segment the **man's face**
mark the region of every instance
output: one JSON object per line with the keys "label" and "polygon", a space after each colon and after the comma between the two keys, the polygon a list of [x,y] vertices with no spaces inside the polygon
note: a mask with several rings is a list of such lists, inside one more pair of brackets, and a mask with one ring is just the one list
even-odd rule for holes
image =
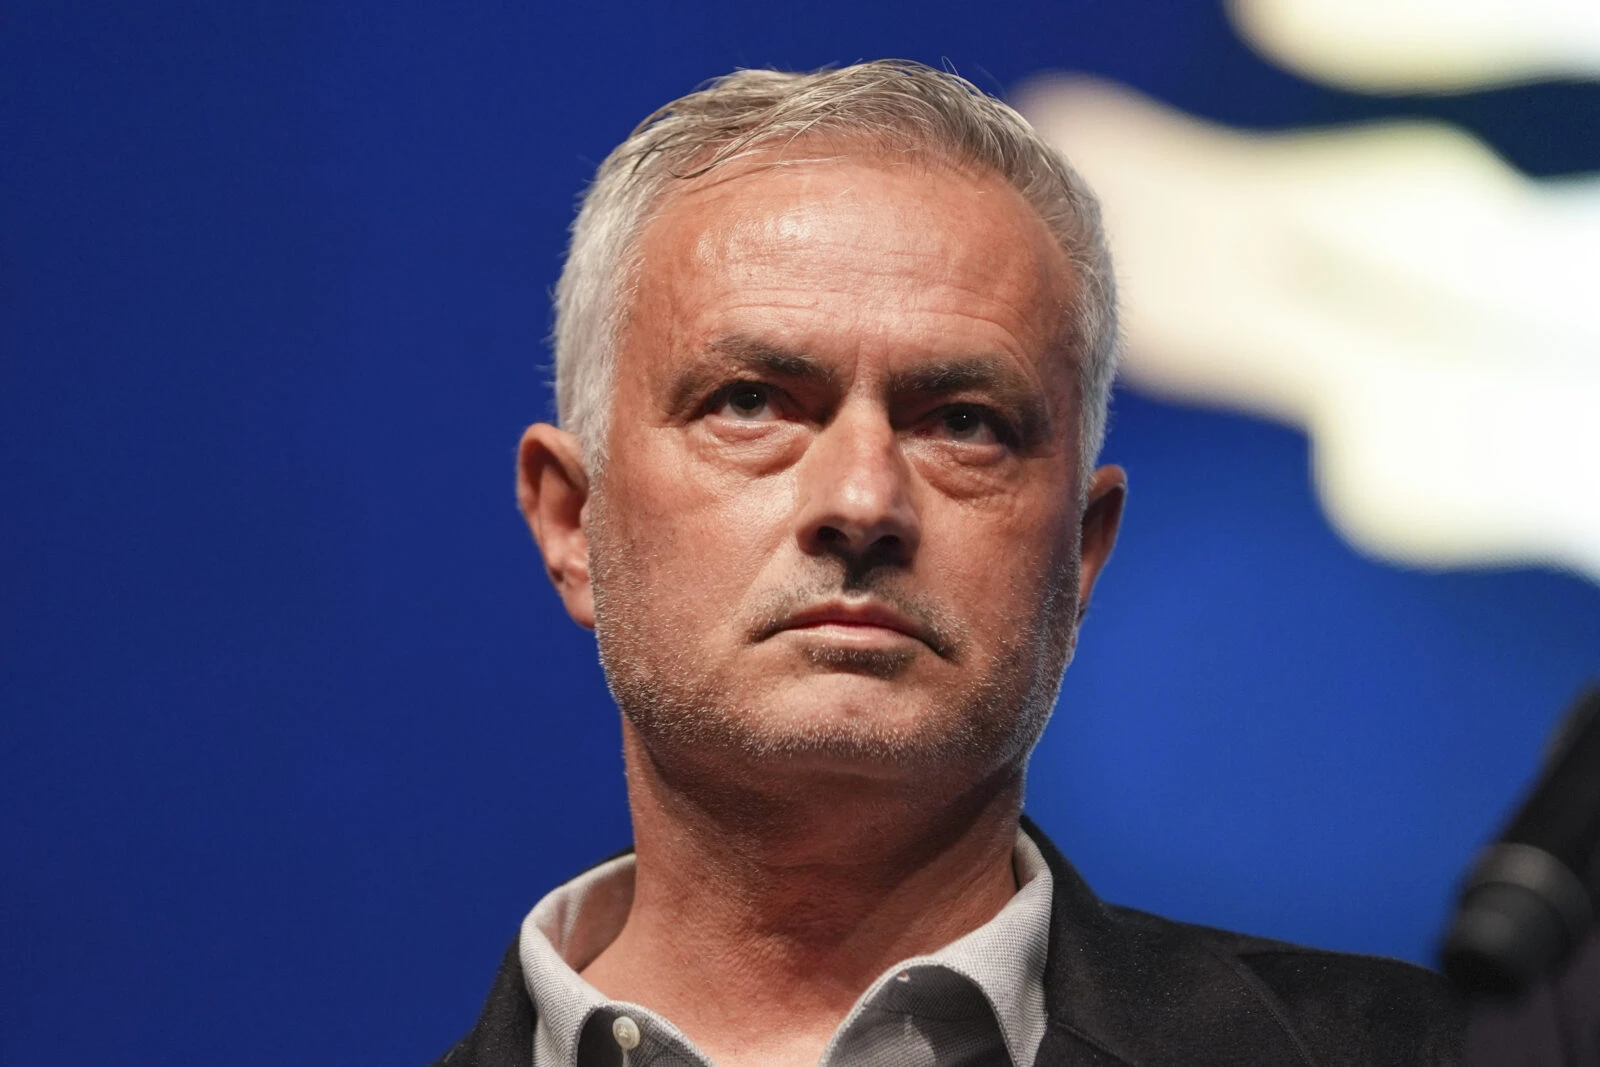
{"label": "man's face", "polygon": [[[1074,271],[1034,210],[1000,178],[917,162],[866,158],[721,170],[674,191],[641,237],[642,272],[618,354],[607,462],[584,511],[596,630],[611,689],[648,748],[692,746],[698,754],[872,775],[956,764],[974,772],[1022,762],[1045,722],[1073,643],[1080,604],[1094,575],[1080,566],[1079,355],[1062,347],[1064,315],[1076,296]],[[1115,533],[1115,513],[1090,563],[1096,571]]]}

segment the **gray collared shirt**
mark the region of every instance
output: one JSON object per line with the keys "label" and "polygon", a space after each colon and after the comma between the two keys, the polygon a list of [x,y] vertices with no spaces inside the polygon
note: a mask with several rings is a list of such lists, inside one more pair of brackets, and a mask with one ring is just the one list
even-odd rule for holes
{"label": "gray collared shirt", "polygon": [[[991,921],[932,954],[904,960],[887,970],[862,994],[828,1043],[818,1067],[967,1067],[1032,1064],[1046,1027],[1043,980],[1053,889],[1052,878],[1035,843],[1019,829],[1012,857],[1019,890]],[[710,1067],[712,1061],[668,1020],[641,1005],[609,999],[578,975],[621,931],[633,897],[634,856],[608,861],[551,892],[535,906],[523,923],[518,949],[527,987],[537,1014],[533,1067]]]}

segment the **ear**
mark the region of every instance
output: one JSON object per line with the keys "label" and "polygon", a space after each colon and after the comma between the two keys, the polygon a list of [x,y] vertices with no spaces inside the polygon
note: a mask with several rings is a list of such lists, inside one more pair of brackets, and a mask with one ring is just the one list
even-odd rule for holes
{"label": "ear", "polygon": [[594,611],[586,534],[583,527],[583,512],[589,498],[589,482],[576,437],[552,425],[541,423],[530,426],[521,439],[518,456],[517,491],[519,504],[545,561],[547,573],[571,617],[582,627],[594,629]]}
{"label": "ear", "polygon": [[1110,465],[1098,469],[1091,475],[1086,495],[1086,502],[1081,522],[1081,560],[1078,616],[1080,623],[1087,609],[1095,583],[1111,554],[1119,528],[1127,491],[1127,476],[1121,467]]}

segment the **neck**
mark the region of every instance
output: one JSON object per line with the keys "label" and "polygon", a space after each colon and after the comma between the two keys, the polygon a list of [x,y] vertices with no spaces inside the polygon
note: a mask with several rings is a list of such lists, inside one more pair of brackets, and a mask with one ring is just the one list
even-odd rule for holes
{"label": "neck", "polygon": [[1016,891],[1011,861],[1022,794],[1022,766],[1005,767],[980,782],[947,782],[920,770],[910,782],[846,773],[763,769],[752,785],[702,766],[680,768],[651,754],[631,725],[624,724],[624,741],[637,861],[634,902],[622,932],[584,971],[584,977],[610,997],[640,1003],[668,1017],[718,1063],[816,1062],[826,1042],[863,990],[899,960],[932,952],[990,920]]}

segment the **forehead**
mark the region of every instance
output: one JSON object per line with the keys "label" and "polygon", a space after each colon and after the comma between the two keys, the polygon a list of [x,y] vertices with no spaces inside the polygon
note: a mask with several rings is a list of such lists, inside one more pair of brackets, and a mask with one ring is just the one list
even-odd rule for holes
{"label": "forehead", "polygon": [[891,351],[903,356],[981,351],[1059,362],[1068,311],[1076,294],[1075,276],[1062,249],[1032,206],[999,175],[904,156],[856,156],[793,161],[757,158],[718,169],[671,191],[641,235],[638,284],[629,316],[628,333],[650,335],[650,367],[672,347],[703,345],[720,334],[767,336],[823,355]]}

